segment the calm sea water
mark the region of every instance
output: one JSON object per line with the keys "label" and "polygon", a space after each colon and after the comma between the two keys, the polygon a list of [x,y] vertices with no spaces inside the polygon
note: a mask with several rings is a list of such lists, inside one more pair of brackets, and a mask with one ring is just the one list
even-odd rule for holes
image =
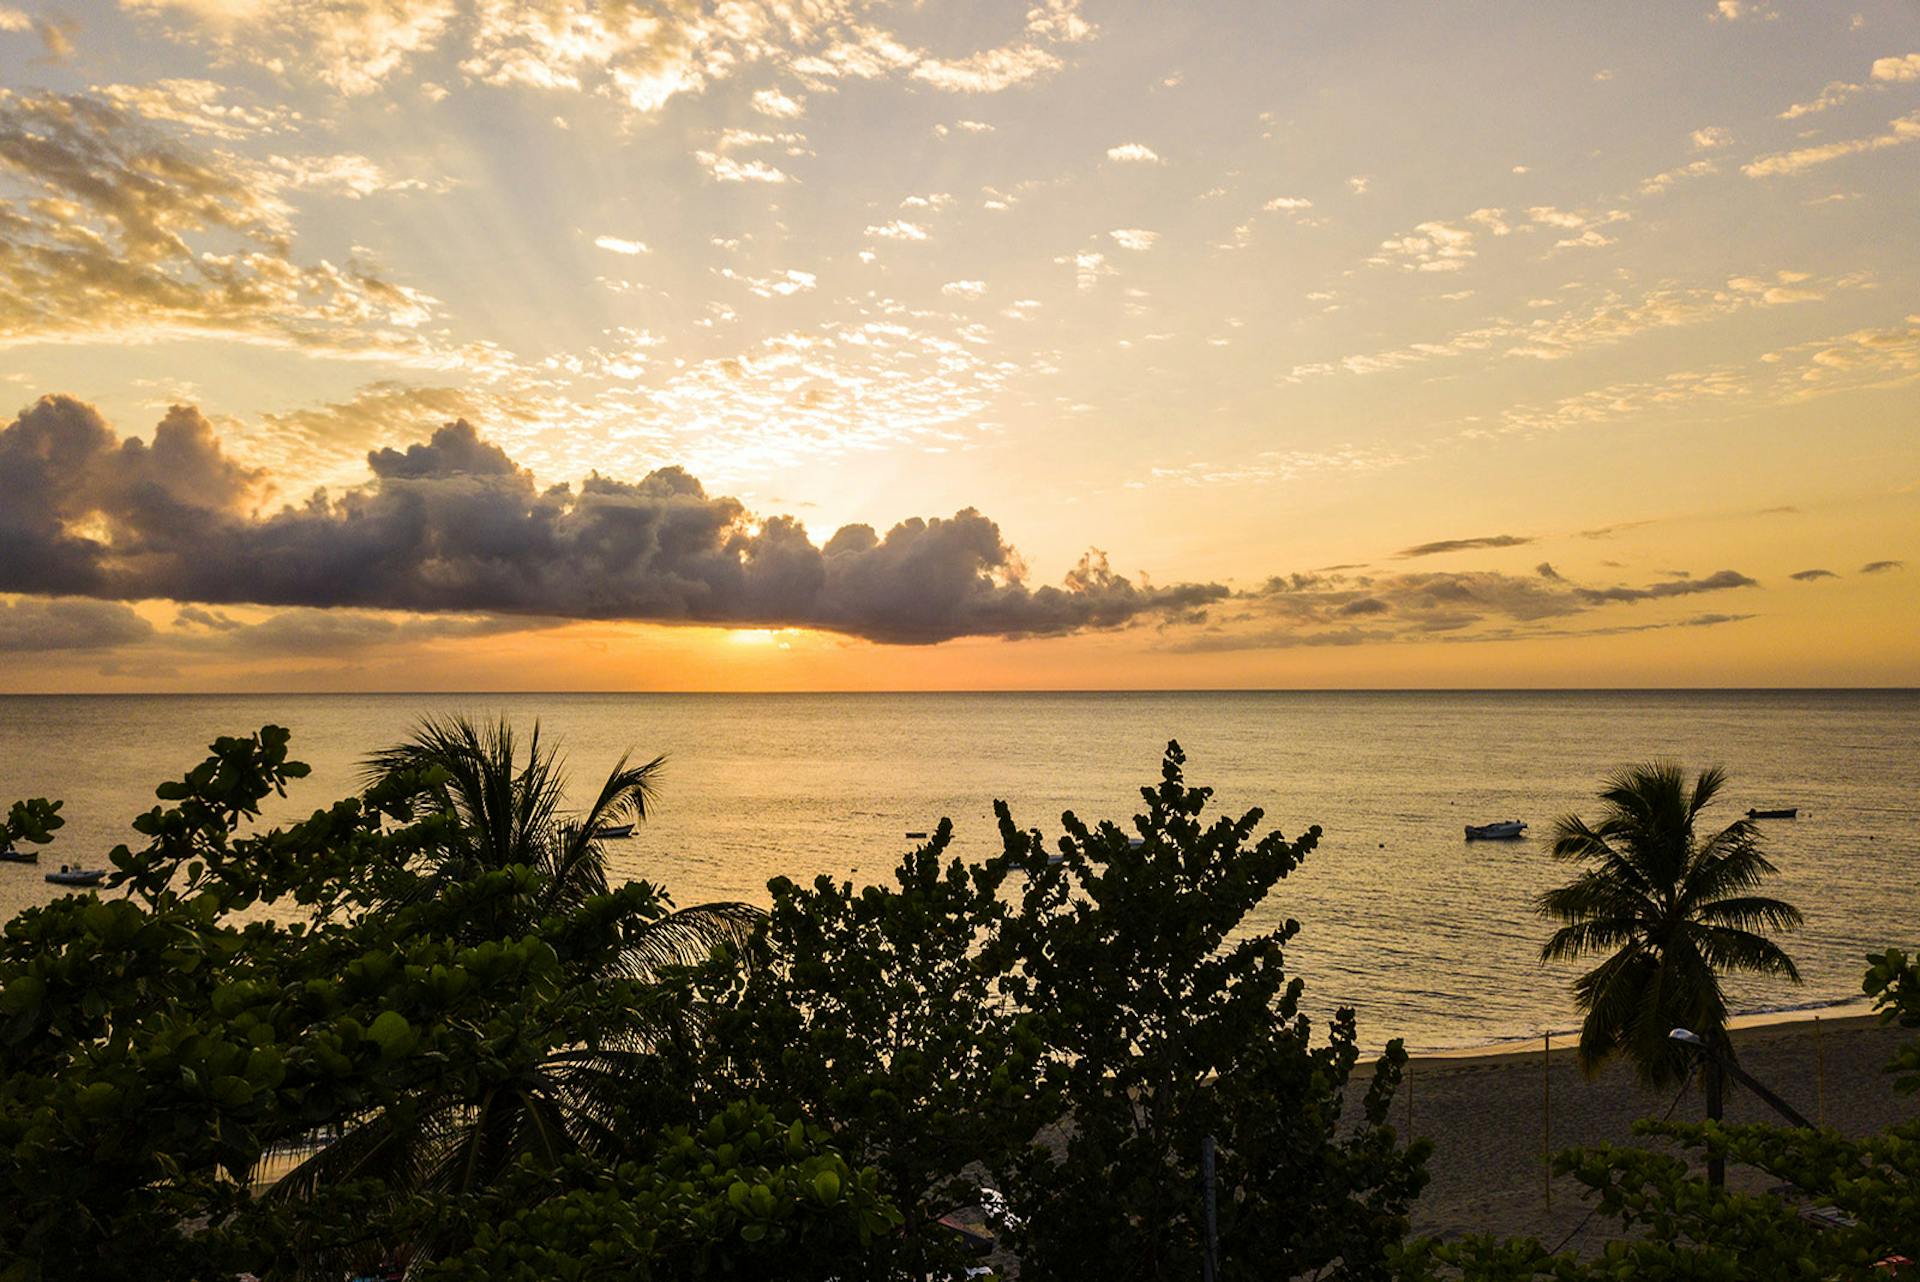
{"label": "calm sea water", "polygon": [[[1554,815],[1592,807],[1597,777],[1612,766],[1656,756],[1727,766],[1734,781],[1718,816],[1729,822],[1748,807],[1800,806],[1800,819],[1765,826],[1781,893],[1801,906],[1809,921],[1789,942],[1806,983],[1736,992],[1741,1009],[1758,1012],[1854,996],[1867,948],[1920,940],[1920,692],[1374,693],[10,697],[0,698],[0,805],[25,795],[64,798],[67,825],[38,868],[0,864],[0,914],[52,897],[40,871],[63,862],[94,864],[153,800],[153,786],[197,761],[210,738],[275,722],[293,729],[295,755],[314,767],[281,815],[312,810],[353,788],[360,758],[431,711],[502,715],[560,736],[582,793],[627,749],[669,756],[661,809],[635,840],[614,844],[617,870],[664,882],[682,904],[729,897],[765,903],[768,877],[825,872],[863,882],[884,878],[915,832],[951,816],[962,855],[983,857],[997,849],[991,802],[1006,798],[1020,824],[1057,834],[1060,812],[1127,820],[1170,737],[1185,746],[1190,780],[1212,786],[1223,809],[1263,808],[1267,825],[1292,835],[1317,822],[1326,832],[1317,853],[1262,906],[1263,918],[1297,917],[1305,927],[1288,957],[1316,1009],[1355,1004],[1369,1045],[1399,1034],[1416,1048],[1468,1047],[1573,1026],[1568,967],[1542,967],[1530,898],[1566,874],[1547,856],[1543,834]],[[1464,843],[1464,822],[1527,819],[1538,836],[1518,843]]]}

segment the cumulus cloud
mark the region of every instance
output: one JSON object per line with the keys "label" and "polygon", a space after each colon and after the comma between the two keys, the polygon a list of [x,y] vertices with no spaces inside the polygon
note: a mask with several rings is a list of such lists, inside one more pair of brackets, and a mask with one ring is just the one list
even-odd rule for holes
{"label": "cumulus cloud", "polygon": [[1106,154],[1110,161],[1122,163],[1156,164],[1161,163],[1161,157],[1151,148],[1138,142],[1128,142],[1108,148]]}
{"label": "cumulus cloud", "polygon": [[1493,549],[1520,546],[1535,542],[1533,538],[1504,534],[1500,535],[1442,540],[1416,545],[1402,550],[1396,554],[1401,560],[1468,550]]}
{"label": "cumulus cloud", "polygon": [[882,534],[867,525],[846,525],[819,547],[792,516],[755,516],[734,499],[711,495],[682,468],[661,468],[633,483],[593,473],[578,485],[544,486],[463,420],[442,427],[426,442],[371,452],[367,484],[267,513],[256,510],[260,476],[228,459],[204,418],[184,407],[170,412],[149,444],[119,441],[94,409],[69,397],[43,397],[0,433],[0,591],[117,600],[164,598],[182,602],[814,628],[895,644],[928,644],[960,637],[1055,635],[1190,614],[1228,595],[1219,584],[1148,585],[1114,573],[1101,553],[1091,551],[1059,586],[1029,586],[1019,558],[992,521],[971,507],[946,518],[904,520]]}
{"label": "cumulus cloud", "polygon": [[1912,82],[1920,79],[1920,53],[1910,53],[1904,56],[1879,58],[1872,64],[1871,75],[1873,79],[1885,82]]}

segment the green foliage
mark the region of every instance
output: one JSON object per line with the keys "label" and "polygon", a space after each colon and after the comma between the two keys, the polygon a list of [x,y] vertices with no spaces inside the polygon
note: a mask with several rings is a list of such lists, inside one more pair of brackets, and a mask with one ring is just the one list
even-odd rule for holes
{"label": "green foliage", "polygon": [[698,1079],[703,1099],[753,1095],[787,1115],[801,1112],[831,1128],[845,1152],[880,1169],[886,1195],[907,1213],[901,1234],[874,1246],[872,1255],[916,1276],[960,1267],[966,1259],[958,1236],[936,1221],[980,1202],[980,1177],[1005,1166],[1060,1109],[1059,1097],[1036,1088],[1041,1045],[995,991],[1004,976],[982,949],[1006,927],[1007,907],[998,895],[1008,869],[942,861],[952,839],[951,825],[943,820],[930,842],[903,857],[891,884],[855,889],[822,876],[807,888],[780,877],[769,883],[773,904],[752,968],[731,994],[716,995],[710,1066]]}
{"label": "green foliage", "polygon": [[[1890,948],[1882,954],[1868,956],[1869,968],[1863,980],[1863,991],[1872,998],[1883,1022],[1896,1023],[1905,1028],[1920,1029],[1920,960],[1910,961],[1903,950]],[[1888,1070],[1897,1074],[1895,1088],[1904,1092],[1920,1091],[1920,1038],[1902,1044]]]}
{"label": "green foliage", "polygon": [[798,1121],[782,1125],[765,1106],[734,1104],[702,1127],[667,1130],[649,1161],[608,1166],[573,1157],[555,1171],[525,1162],[467,1213],[476,1226],[469,1249],[428,1271],[428,1278],[485,1278],[509,1281],[636,1282],[735,1277],[773,1280],[863,1276],[859,1262],[900,1225],[901,1217],[881,1196],[875,1170],[854,1171],[830,1146],[826,1132]]}
{"label": "green foliage", "polygon": [[[1260,813],[1207,822],[1208,791],[1185,786],[1176,744],[1136,826],[1140,840],[1066,816],[1059,864],[1000,807],[1005,853],[976,868],[951,858],[947,824],[880,888],[774,880],[769,916],[726,905],[679,911],[649,883],[609,884],[596,828],[645,813],[656,764],[617,767],[582,820],[560,812],[564,773],[538,736],[448,721],[373,759],[363,791],[290,825],[261,827],[262,807],[304,774],[280,728],[223,740],[133,824],[143,841],[115,848],[110,893],[62,897],[6,924],[0,955],[0,1279],[326,1277],[402,1262],[420,1276],[539,1278],[879,1278],[957,1276],[963,1245],[940,1218],[988,1202],[1034,1278],[1195,1276],[1201,1249],[1200,1142],[1218,1140],[1222,1277],[1378,1276],[1423,1179],[1424,1145],[1403,1146],[1385,1120],[1405,1056],[1395,1044],[1378,1063],[1359,1118],[1341,1112],[1359,1058],[1353,1015],[1342,1011],[1317,1046],[1281,954],[1297,925],[1256,928],[1249,917],[1318,838],[1256,837]],[[16,805],[8,831],[30,841],[58,826],[55,804]]]}
{"label": "green foliage", "polygon": [[1788,903],[1754,893],[1776,870],[1762,852],[1757,828],[1744,818],[1701,840],[1695,827],[1726,781],[1718,767],[1702,771],[1690,787],[1678,765],[1655,763],[1626,769],[1608,778],[1602,791],[1603,817],[1593,826],[1573,815],[1555,824],[1554,856],[1584,866],[1573,882],[1539,896],[1538,911],[1562,924],[1542,948],[1543,961],[1599,955],[1605,959],[1573,983],[1576,1004],[1585,1014],[1578,1047],[1581,1064],[1591,1070],[1615,1052],[1625,1053],[1645,1082],[1663,1086],[1679,1081],[1688,1070],[1690,1052],[1668,1037],[1674,1027],[1690,1028],[1731,1054],[1725,1038],[1727,1010],[1719,976],[1736,972],[1781,977],[1797,983],[1798,972],[1789,956],[1762,932],[1797,927],[1802,915]]}
{"label": "green foliage", "polygon": [[1138,843],[1111,823],[1092,828],[1068,813],[1054,862],[1039,832],[1021,832],[999,805],[1005,863],[1027,873],[1020,904],[990,948],[1010,998],[1045,1047],[1044,1084],[1070,1105],[1064,1118],[1024,1152],[1007,1178],[1008,1230],[1027,1278],[1199,1277],[1204,1240],[1199,1164],[1204,1138],[1217,1139],[1220,1277],[1377,1276],[1424,1180],[1425,1143],[1401,1146],[1385,1118],[1405,1057],[1397,1042],[1377,1064],[1361,1118],[1342,1119],[1343,1093],[1359,1058],[1352,1011],[1340,1011],[1323,1046],[1313,1046],[1309,1021],[1299,1010],[1302,985],[1284,974],[1284,946],[1299,929],[1291,919],[1265,931],[1249,926],[1248,916],[1316,845],[1317,827],[1291,842],[1275,831],[1255,839],[1262,812],[1205,822],[1210,790],[1185,785],[1179,745],[1169,744],[1159,787],[1142,789],[1147,811],[1135,819]]}
{"label": "green foliage", "polygon": [[[0,1279],[220,1277],[246,1271],[325,1276],[382,1259],[398,1243],[423,1256],[461,1248],[473,1222],[462,1208],[508,1170],[559,1166],[607,1141],[643,1146],[658,1129],[615,1085],[645,1078],[644,1029],[675,1023],[685,995],[660,981],[659,927],[675,916],[663,895],[645,882],[557,897],[548,871],[522,862],[470,866],[424,893],[464,820],[438,803],[439,766],[388,771],[364,793],[289,826],[245,833],[265,799],[307,771],[286,757],[287,733],[270,726],[253,737],[220,739],[206,762],[158,791],[164,802],[134,821],[146,844],[112,853],[122,897],[69,896],[16,916],[0,941]],[[272,1151],[319,1148],[320,1154],[263,1199],[252,1195],[251,1176]]]}
{"label": "green foliage", "polygon": [[0,849],[11,849],[22,841],[38,844],[46,844],[52,840],[54,832],[66,823],[58,813],[63,803],[40,798],[13,802],[5,820],[4,829],[0,831]]}

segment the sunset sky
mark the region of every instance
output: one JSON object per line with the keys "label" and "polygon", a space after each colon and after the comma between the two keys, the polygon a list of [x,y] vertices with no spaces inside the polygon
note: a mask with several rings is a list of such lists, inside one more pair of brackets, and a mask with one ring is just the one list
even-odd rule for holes
{"label": "sunset sky", "polygon": [[1801,685],[1920,685],[1920,13],[1909,0],[1521,5],[1278,3],[509,3],[505,0],[0,0],[0,691],[280,689],[786,689]]}

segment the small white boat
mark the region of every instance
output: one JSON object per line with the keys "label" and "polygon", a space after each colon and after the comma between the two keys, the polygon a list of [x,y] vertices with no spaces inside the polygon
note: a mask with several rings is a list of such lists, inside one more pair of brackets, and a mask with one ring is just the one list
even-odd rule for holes
{"label": "small white boat", "polygon": [[1500,821],[1482,825],[1465,825],[1465,836],[1467,840],[1508,840],[1521,838],[1528,826],[1524,821]]}
{"label": "small white boat", "polygon": [[106,870],[73,869],[63,865],[59,870],[45,874],[44,880],[49,883],[68,886],[97,886],[107,875]]}
{"label": "small white boat", "polygon": [[603,825],[594,829],[592,834],[595,839],[620,839],[629,838],[634,834],[635,824],[628,823],[623,825]]}

